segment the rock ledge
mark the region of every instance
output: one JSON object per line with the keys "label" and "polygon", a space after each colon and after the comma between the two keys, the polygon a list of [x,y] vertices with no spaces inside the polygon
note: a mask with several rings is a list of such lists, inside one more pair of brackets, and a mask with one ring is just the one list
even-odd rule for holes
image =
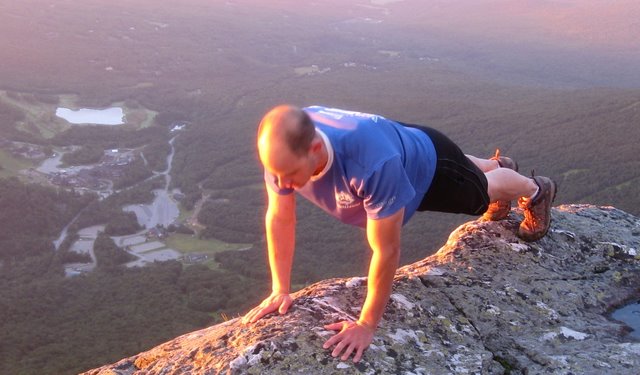
{"label": "rock ledge", "polygon": [[357,317],[366,291],[365,278],[325,280],[299,291],[290,312],[284,316],[272,315],[247,328],[236,319],[179,337],[150,350],[84,374],[271,374],[275,373],[328,374],[495,374],[512,373],[595,374],[631,374],[640,370],[640,344],[624,335],[629,328],[605,317],[611,309],[640,294],[640,219],[614,208],[585,205],[567,205],[554,208],[552,229],[546,237],[535,243],[524,243],[514,235],[522,213],[514,210],[508,219],[500,222],[472,221],[461,226],[452,233],[448,241],[436,254],[398,270],[393,293],[373,343],[359,364],[334,359],[320,346],[332,333],[322,329],[323,325],[340,319]]}

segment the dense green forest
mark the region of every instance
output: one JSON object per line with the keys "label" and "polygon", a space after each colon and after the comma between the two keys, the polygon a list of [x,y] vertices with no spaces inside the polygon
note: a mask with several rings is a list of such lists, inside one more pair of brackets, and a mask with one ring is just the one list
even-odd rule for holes
{"label": "dense green forest", "polygon": [[242,277],[223,271],[216,271],[200,266],[183,267],[179,262],[164,262],[137,269],[109,268],[74,278],[64,278],[51,253],[15,265],[0,274],[0,314],[4,317],[0,322],[0,373],[7,374],[25,373],[42,374],[77,373],[97,364],[117,361],[126,353],[135,353],[179,335],[221,320],[220,313],[231,314],[239,308],[248,308],[253,300],[267,291],[264,287],[245,288]]}
{"label": "dense green forest", "polygon": [[114,210],[113,214],[108,214],[108,220],[106,224],[105,230],[105,234],[111,236],[120,236],[135,233],[139,231],[144,228],[138,223],[135,213],[131,212],[125,212],[121,210]]}
{"label": "dense green forest", "polygon": [[0,260],[7,262],[7,264],[27,258],[53,252],[53,246],[51,241],[57,237],[65,224],[70,221],[82,208],[95,198],[90,196],[81,196],[64,190],[47,188],[37,185],[21,183],[16,177],[9,179],[0,179],[0,224]]}
{"label": "dense green forest", "polygon": [[83,165],[97,163],[103,157],[104,153],[104,149],[98,145],[92,144],[84,144],[79,148],[71,152],[64,154],[61,159],[64,164],[69,165]]}
{"label": "dense green forest", "polygon": [[[91,366],[117,360],[125,354],[143,350],[175,336],[222,320],[224,314],[231,316],[247,308],[268,291],[266,283],[249,282],[238,274],[197,265],[186,267],[177,262],[162,262],[143,268],[125,269],[117,265],[130,260],[132,256],[118,248],[107,234],[100,234],[94,246],[98,267],[94,272],[73,278],[64,278],[63,264],[87,259],[76,253],[67,251],[68,246],[77,236],[70,236],[55,253],[52,242],[64,225],[84,207],[91,207],[97,203],[93,198],[35,185],[26,185],[15,179],[0,179],[0,222],[5,223],[0,231],[0,325],[0,373],[21,373],[46,374],[76,373]],[[92,211],[85,208],[83,212],[101,212],[115,202],[122,203],[149,199],[132,189],[113,196]],[[150,182],[143,191],[149,194]]]}
{"label": "dense green forest", "polygon": [[136,259],[134,255],[128,253],[116,245],[109,235],[100,231],[96,239],[93,247],[97,262],[97,267],[104,269],[113,270],[118,266]]}
{"label": "dense green forest", "polygon": [[[3,67],[0,71],[0,140],[24,141],[47,147],[82,146],[63,160],[68,164],[91,164],[107,149],[130,149],[135,159],[114,182],[116,193],[106,198],[27,183],[23,174],[0,182],[0,374],[71,374],[132,355],[181,334],[242,314],[269,292],[270,284],[262,229],[266,198],[262,184],[262,171],[255,152],[255,130],[260,117],[272,106],[285,102],[300,105],[318,104],[379,114],[405,122],[430,125],[443,131],[471,155],[490,156],[497,147],[520,163],[521,171],[550,176],[560,184],[556,204],[579,202],[609,205],[640,215],[640,164],[637,141],[640,137],[640,98],[634,64],[618,63],[607,70],[589,62],[598,52],[601,64],[618,56],[609,50],[573,55],[576,45],[520,45],[506,52],[505,38],[485,38],[423,24],[424,12],[397,5],[393,12],[336,0],[321,8],[312,4],[284,9],[252,0],[243,4],[199,1],[158,3],[147,0],[118,5],[102,0],[43,6],[36,0],[6,3],[0,13],[0,48],[3,52]],[[123,205],[151,203],[153,189],[164,187],[164,176],[152,177],[166,168],[172,137],[175,151],[171,173],[171,188],[179,188],[185,196],[179,201],[185,217],[201,204],[197,218],[202,227],[176,226],[177,230],[205,240],[251,244],[248,249],[216,252],[214,262],[189,266],[172,260],[132,269],[121,266],[123,253],[107,236],[135,233],[140,227],[132,214],[121,211]],[[365,275],[370,255],[363,230],[342,225],[303,200],[299,200],[297,246],[292,282],[297,289],[323,278]],[[45,134],[40,127],[58,121],[52,110],[65,103],[73,107],[105,108],[116,103],[159,113],[148,126],[71,126]],[[416,215],[403,230],[402,264],[416,261],[438,250],[453,228],[472,217],[430,213]],[[65,279],[63,264],[88,259],[69,250],[80,229],[97,224],[107,225],[97,244],[98,267],[94,272]],[[56,253],[52,242],[76,215],[68,236]],[[175,122],[187,123],[186,129],[171,133]],[[302,74],[314,65],[324,73]],[[625,89],[615,88],[626,73]],[[403,23],[400,14],[413,21]]]}
{"label": "dense green forest", "polygon": [[49,141],[51,144],[59,146],[78,145],[90,145],[94,147],[98,146],[103,149],[134,148],[146,145],[167,137],[168,131],[160,127],[151,127],[138,130],[125,127],[112,127],[84,125],[71,128],[58,134]]}

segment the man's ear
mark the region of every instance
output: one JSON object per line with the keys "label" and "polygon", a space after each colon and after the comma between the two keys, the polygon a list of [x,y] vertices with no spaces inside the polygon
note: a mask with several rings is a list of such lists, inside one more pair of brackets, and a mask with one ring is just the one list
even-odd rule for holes
{"label": "man's ear", "polygon": [[310,147],[310,151],[315,154],[316,153],[317,153],[321,150],[323,143],[321,138],[319,137],[315,137],[312,141]]}

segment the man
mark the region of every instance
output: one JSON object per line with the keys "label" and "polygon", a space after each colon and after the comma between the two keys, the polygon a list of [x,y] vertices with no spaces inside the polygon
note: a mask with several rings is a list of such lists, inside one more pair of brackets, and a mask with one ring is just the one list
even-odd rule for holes
{"label": "man", "polygon": [[268,208],[265,218],[268,254],[272,278],[272,294],[244,316],[243,323],[251,323],[272,312],[286,313],[293,301],[290,295],[290,276],[295,244],[295,191],[343,222],[366,228],[368,242],[373,252],[368,274],[367,295],[358,320],[337,322],[324,327],[338,332],[323,344],[324,349],[334,346],[332,356],[346,360],[353,354],[356,363],[371,342],[391,293],[393,278],[399,263],[401,228],[415,212],[428,210],[482,215],[489,220],[499,220],[508,216],[512,200],[517,199],[526,214],[517,234],[526,241],[534,241],[544,236],[549,228],[551,205],[556,193],[556,185],[551,179],[539,176],[528,178],[517,173],[517,165],[512,159],[496,154],[492,159],[482,159],[464,154],[452,141],[434,129],[404,124],[375,115],[316,106],[301,109],[283,104],[269,111],[260,122],[257,144],[260,158],[265,170],[265,182],[268,195]]}

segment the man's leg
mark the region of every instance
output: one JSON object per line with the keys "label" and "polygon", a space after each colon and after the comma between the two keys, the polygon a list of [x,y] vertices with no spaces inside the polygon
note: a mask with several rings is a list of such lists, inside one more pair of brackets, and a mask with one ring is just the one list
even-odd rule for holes
{"label": "man's leg", "polygon": [[[482,159],[469,155],[465,156],[486,174],[499,168],[506,168],[518,172],[518,164],[513,159],[506,157],[500,155],[500,150],[496,149],[495,155],[489,159]],[[483,215],[483,219],[491,221],[496,221],[505,219],[509,215],[512,204],[511,200],[494,200],[496,199],[490,201],[490,203],[486,211]]]}
{"label": "man's leg", "polygon": [[[510,201],[517,198],[525,217],[518,230],[518,236],[527,241],[534,241],[544,236],[550,227],[551,206],[556,194],[556,185],[550,178],[539,176],[529,178],[519,174],[517,170],[517,165],[513,160],[499,156],[498,152],[492,159],[482,159],[464,154],[455,143],[433,128],[413,126],[424,131],[431,139],[435,147],[438,158],[435,175],[430,188],[423,198],[418,211],[435,211],[479,215],[486,211],[491,202]],[[511,162],[501,165],[507,159]]]}
{"label": "man's leg", "polygon": [[498,168],[485,173],[488,184],[488,191],[491,202],[500,202],[509,201],[518,198],[518,203],[525,216],[518,229],[518,236],[527,241],[535,241],[543,237],[547,232],[550,226],[551,214],[551,206],[556,195],[557,188],[555,182],[548,177],[537,176],[529,178],[521,175],[516,171],[506,168]]}
{"label": "man's leg", "polygon": [[494,170],[500,167],[500,166],[497,160],[493,159],[483,159],[470,155],[466,154],[465,156],[470,160],[482,171],[486,173],[490,171]]}
{"label": "man's leg", "polygon": [[531,197],[537,192],[538,187],[534,180],[524,176],[513,170],[506,168],[497,168],[485,173],[488,184],[488,192],[491,202],[502,201],[509,201],[521,198],[522,197]]}
{"label": "man's leg", "polygon": [[487,180],[487,191],[491,202],[483,217],[487,220],[502,220],[508,216],[511,209],[511,200],[518,199],[518,203],[524,214],[524,219],[518,229],[518,236],[527,241],[535,241],[543,237],[547,232],[551,223],[551,206],[556,195],[556,184],[550,178],[539,176],[529,178],[517,173],[518,165],[512,160],[501,156],[498,150],[492,159],[481,159],[470,155],[466,155],[477,167],[483,171]]}

